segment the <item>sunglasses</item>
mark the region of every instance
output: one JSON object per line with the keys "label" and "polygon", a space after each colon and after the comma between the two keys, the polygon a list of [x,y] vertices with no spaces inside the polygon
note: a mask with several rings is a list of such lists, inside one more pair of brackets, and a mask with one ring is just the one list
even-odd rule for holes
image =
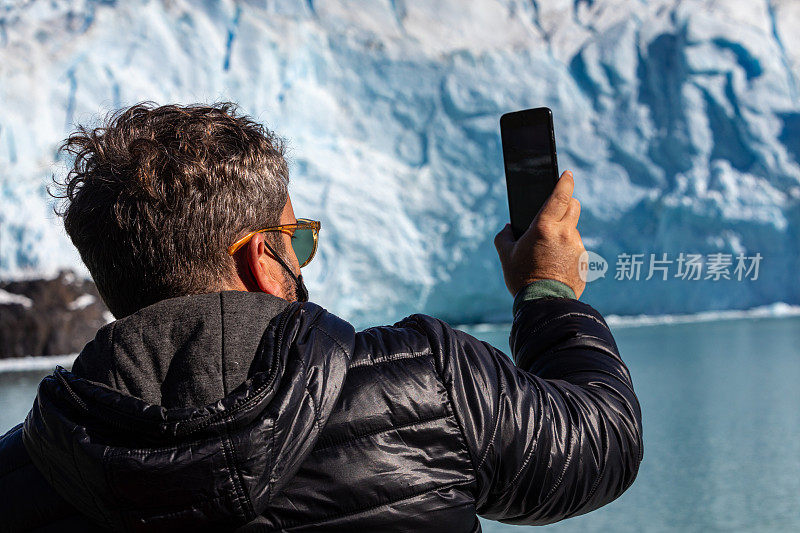
{"label": "sunglasses", "polygon": [[313,258],[316,252],[318,241],[318,236],[321,225],[320,221],[298,218],[296,223],[276,226],[250,232],[246,235],[231,245],[228,249],[229,255],[232,255],[248,242],[255,234],[273,231],[279,231],[290,235],[293,250],[301,267],[306,266]]}

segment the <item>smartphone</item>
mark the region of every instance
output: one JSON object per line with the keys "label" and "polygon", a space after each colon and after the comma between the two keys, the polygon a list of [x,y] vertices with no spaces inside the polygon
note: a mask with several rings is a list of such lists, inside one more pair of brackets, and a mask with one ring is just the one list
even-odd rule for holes
{"label": "smartphone", "polygon": [[558,179],[558,170],[552,112],[547,106],[504,114],[500,120],[500,125],[512,231],[515,239],[519,239],[529,226],[553,190]]}

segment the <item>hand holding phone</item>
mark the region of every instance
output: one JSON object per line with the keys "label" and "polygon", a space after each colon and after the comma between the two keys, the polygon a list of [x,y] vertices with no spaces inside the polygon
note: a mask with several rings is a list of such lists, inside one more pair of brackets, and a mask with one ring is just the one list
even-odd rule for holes
{"label": "hand holding phone", "polygon": [[501,263],[506,284],[512,296],[528,284],[536,280],[549,279],[560,281],[570,287],[579,299],[586,285],[585,279],[580,276],[579,267],[580,258],[585,251],[577,226],[580,215],[580,203],[573,196],[574,180],[571,172],[566,171],[531,225],[518,240],[512,234],[511,224],[507,224],[496,236],[494,241]]}

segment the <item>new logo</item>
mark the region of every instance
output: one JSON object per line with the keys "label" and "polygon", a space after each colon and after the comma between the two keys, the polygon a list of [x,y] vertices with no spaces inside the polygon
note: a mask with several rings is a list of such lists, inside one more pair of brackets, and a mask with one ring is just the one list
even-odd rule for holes
{"label": "new logo", "polygon": [[584,251],[579,258],[579,277],[585,282],[591,282],[603,277],[604,277],[608,269],[608,262],[601,256],[594,252],[588,251]]}

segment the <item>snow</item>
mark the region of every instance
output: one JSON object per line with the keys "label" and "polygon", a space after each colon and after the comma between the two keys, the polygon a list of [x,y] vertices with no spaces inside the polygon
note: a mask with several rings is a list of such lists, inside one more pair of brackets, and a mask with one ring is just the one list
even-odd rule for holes
{"label": "snow", "polygon": [[14,304],[21,305],[25,308],[31,308],[34,302],[29,298],[23,295],[16,294],[0,289],[0,305],[5,305]]}
{"label": "snow", "polygon": [[90,294],[83,294],[68,304],[68,309],[73,311],[83,309],[91,305],[96,301],[96,297]]}
{"label": "snow", "polygon": [[763,276],[755,282],[626,284],[605,278],[589,286],[585,299],[603,311],[620,314],[692,313],[713,309],[740,309],[776,303],[800,304],[800,93],[797,76],[800,71],[800,3],[793,0],[661,0],[445,1],[218,2],[86,1],[0,2],[0,279],[50,275],[67,266],[87,274],[53,211],[45,187],[53,174],[63,175],[65,162],[56,158],[56,149],[75,124],[93,124],[104,112],[145,99],[161,103],[230,100],[290,140],[292,198],[298,215],[322,219],[321,249],[304,273],[313,300],[360,324],[385,323],[419,311],[457,322],[508,320],[511,308],[491,239],[508,219],[498,128],[499,115],[507,111],[543,105],[553,108],[561,169],[574,169],[583,212],[581,231],[592,250],[609,259],[619,253],[740,252],[764,254]]}

